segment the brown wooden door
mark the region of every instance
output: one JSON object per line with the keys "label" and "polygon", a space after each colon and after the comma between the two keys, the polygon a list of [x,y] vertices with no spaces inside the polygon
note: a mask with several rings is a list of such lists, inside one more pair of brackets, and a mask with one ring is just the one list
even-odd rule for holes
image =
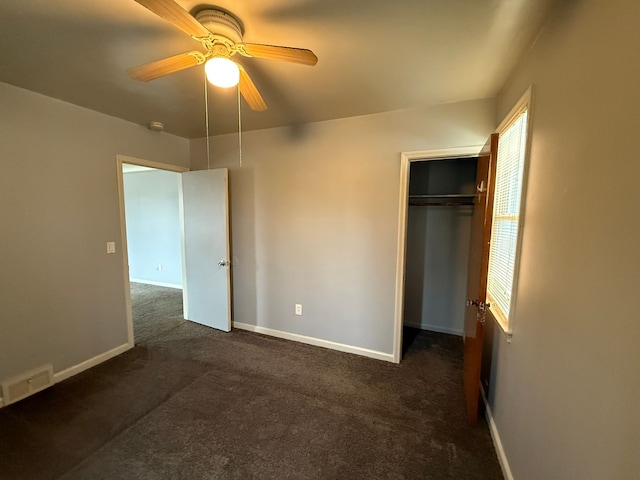
{"label": "brown wooden door", "polygon": [[498,134],[492,134],[480,154],[478,160],[476,184],[476,196],[473,215],[469,259],[467,289],[467,306],[465,312],[463,377],[468,418],[470,423],[475,424],[478,419],[480,388],[480,373],[481,369],[487,283],[487,277],[493,206],[494,183],[498,142]]}

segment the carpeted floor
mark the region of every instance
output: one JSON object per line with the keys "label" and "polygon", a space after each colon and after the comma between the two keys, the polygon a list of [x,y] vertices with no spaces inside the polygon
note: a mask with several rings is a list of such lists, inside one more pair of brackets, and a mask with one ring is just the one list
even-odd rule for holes
{"label": "carpeted floor", "polygon": [[[227,334],[175,318],[176,322],[157,321],[158,331],[136,325],[136,348],[25,400],[0,410],[0,479],[93,479],[325,479],[503,479],[486,424],[470,427],[465,420],[461,376],[462,343],[458,337],[422,332],[405,335],[411,340],[402,363],[397,365],[237,330]],[[175,317],[176,305],[159,309],[167,289],[158,289],[159,300],[150,302],[154,315],[133,311],[146,319]]]}
{"label": "carpeted floor", "polygon": [[130,282],[135,345],[143,344],[150,339],[185,322],[183,317],[182,290],[178,289],[161,287],[140,283]]}

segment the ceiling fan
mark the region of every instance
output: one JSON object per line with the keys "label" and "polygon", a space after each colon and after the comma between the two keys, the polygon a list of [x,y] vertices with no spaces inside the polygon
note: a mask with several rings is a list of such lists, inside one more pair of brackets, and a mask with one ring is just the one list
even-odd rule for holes
{"label": "ceiling fan", "polygon": [[243,56],[284,61],[312,66],[317,63],[317,57],[311,50],[289,47],[247,43],[242,42],[242,28],[238,19],[229,13],[214,7],[201,9],[193,16],[172,0],[134,0],[169,22],[202,44],[206,52],[194,51],[186,52],[129,69],[128,73],[131,78],[145,82],[204,63],[209,81],[215,85],[228,87],[240,84],[240,92],[252,110],[263,111],[267,109],[267,105],[243,66],[231,60],[232,56],[238,53]]}

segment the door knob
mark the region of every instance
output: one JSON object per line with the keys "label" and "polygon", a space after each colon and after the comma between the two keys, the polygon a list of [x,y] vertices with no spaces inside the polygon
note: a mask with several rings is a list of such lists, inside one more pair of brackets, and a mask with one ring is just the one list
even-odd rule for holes
{"label": "door knob", "polygon": [[228,261],[223,259],[218,262],[218,265],[222,267],[226,266],[230,266],[231,263]]}

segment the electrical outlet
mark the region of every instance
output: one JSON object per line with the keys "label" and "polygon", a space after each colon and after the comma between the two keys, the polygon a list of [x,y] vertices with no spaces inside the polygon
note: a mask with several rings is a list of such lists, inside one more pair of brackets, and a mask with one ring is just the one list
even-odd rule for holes
{"label": "electrical outlet", "polygon": [[106,250],[108,254],[114,254],[115,252],[115,242],[111,241],[110,241],[106,243]]}
{"label": "electrical outlet", "polygon": [[300,316],[302,316],[302,305],[300,304],[295,304],[295,315]]}
{"label": "electrical outlet", "polygon": [[161,271],[163,270],[163,266],[162,264],[158,264],[157,269],[157,271]]}

